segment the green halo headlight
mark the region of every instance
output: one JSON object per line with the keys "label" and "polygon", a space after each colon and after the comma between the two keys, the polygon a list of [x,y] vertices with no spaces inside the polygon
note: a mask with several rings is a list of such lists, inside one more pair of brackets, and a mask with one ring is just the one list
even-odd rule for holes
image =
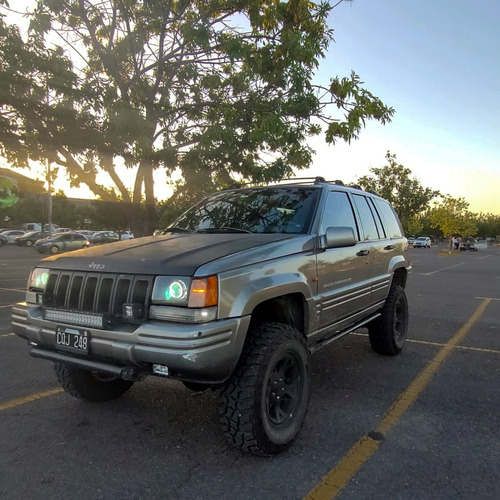
{"label": "green halo headlight", "polygon": [[173,281],[168,287],[165,291],[165,300],[170,301],[170,300],[181,301],[186,299],[187,295],[187,288],[186,284],[182,281]]}
{"label": "green halo headlight", "polygon": [[43,291],[46,289],[49,277],[49,270],[42,268],[35,268],[32,272],[30,277],[29,284],[29,288],[34,290]]}

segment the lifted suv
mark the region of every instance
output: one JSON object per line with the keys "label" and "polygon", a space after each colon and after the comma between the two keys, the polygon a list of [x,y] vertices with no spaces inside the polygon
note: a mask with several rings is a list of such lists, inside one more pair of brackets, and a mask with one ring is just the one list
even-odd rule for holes
{"label": "lifted suv", "polygon": [[361,190],[319,178],[312,181],[222,191],[211,196],[186,212],[161,235],[119,242],[44,259],[32,270],[25,301],[13,307],[13,327],[16,334],[28,340],[32,356],[54,361],[56,374],[64,389],[73,396],[94,401],[105,401],[119,396],[147,374],[178,379],[191,389],[217,388],[219,394],[219,410],[222,429],[229,443],[247,452],[264,455],[277,454],[291,445],[303,424],[309,401],[309,365],[311,352],[363,326],[367,326],[372,347],[378,354],[393,355],[400,353],[407,335],[408,307],[404,290],[410,266],[407,254],[407,242],[394,211],[387,201]]}

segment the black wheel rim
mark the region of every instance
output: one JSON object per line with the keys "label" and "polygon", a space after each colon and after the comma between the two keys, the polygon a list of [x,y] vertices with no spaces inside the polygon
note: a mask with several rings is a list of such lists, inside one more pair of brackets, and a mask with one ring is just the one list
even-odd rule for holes
{"label": "black wheel rim", "polygon": [[266,393],[266,409],[269,421],[276,427],[281,427],[285,426],[293,419],[302,394],[303,375],[301,365],[292,353],[284,353],[278,360],[271,373],[268,382]]}

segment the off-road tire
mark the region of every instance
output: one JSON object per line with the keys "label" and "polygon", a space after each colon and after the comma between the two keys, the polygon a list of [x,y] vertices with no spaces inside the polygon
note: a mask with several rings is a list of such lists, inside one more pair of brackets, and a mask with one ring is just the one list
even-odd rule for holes
{"label": "off-road tire", "polygon": [[264,323],[256,325],[250,330],[240,359],[232,376],[219,390],[219,412],[222,429],[229,444],[251,454],[268,456],[283,452],[292,444],[303,424],[309,403],[309,353],[303,335],[293,327],[279,323]]}
{"label": "off-road tire", "polygon": [[368,326],[370,343],[375,352],[380,354],[393,356],[398,354],[402,349],[406,339],[408,327],[408,319],[409,315],[407,298],[404,289],[400,286],[392,286],[384,305],[381,316],[373,321]]}
{"label": "off-road tire", "polygon": [[134,382],[124,380],[120,378],[96,373],[79,368],[70,366],[63,363],[55,363],[55,371],[58,379],[64,390],[74,397],[94,402],[102,402],[117,398],[130,389]]}

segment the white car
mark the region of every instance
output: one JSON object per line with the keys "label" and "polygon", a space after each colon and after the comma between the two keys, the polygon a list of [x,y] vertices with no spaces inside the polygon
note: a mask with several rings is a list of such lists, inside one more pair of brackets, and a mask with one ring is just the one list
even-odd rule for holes
{"label": "white car", "polygon": [[26,231],[22,230],[7,230],[0,233],[7,238],[7,242],[10,244],[14,243],[15,238],[18,236],[24,235]]}
{"label": "white car", "polygon": [[132,232],[128,231],[124,231],[121,235],[121,238],[119,239],[124,240],[132,239],[134,238],[134,234]]}
{"label": "white car", "polygon": [[429,237],[419,237],[417,238],[416,238],[413,244],[414,249],[415,248],[431,248],[431,241]]}

